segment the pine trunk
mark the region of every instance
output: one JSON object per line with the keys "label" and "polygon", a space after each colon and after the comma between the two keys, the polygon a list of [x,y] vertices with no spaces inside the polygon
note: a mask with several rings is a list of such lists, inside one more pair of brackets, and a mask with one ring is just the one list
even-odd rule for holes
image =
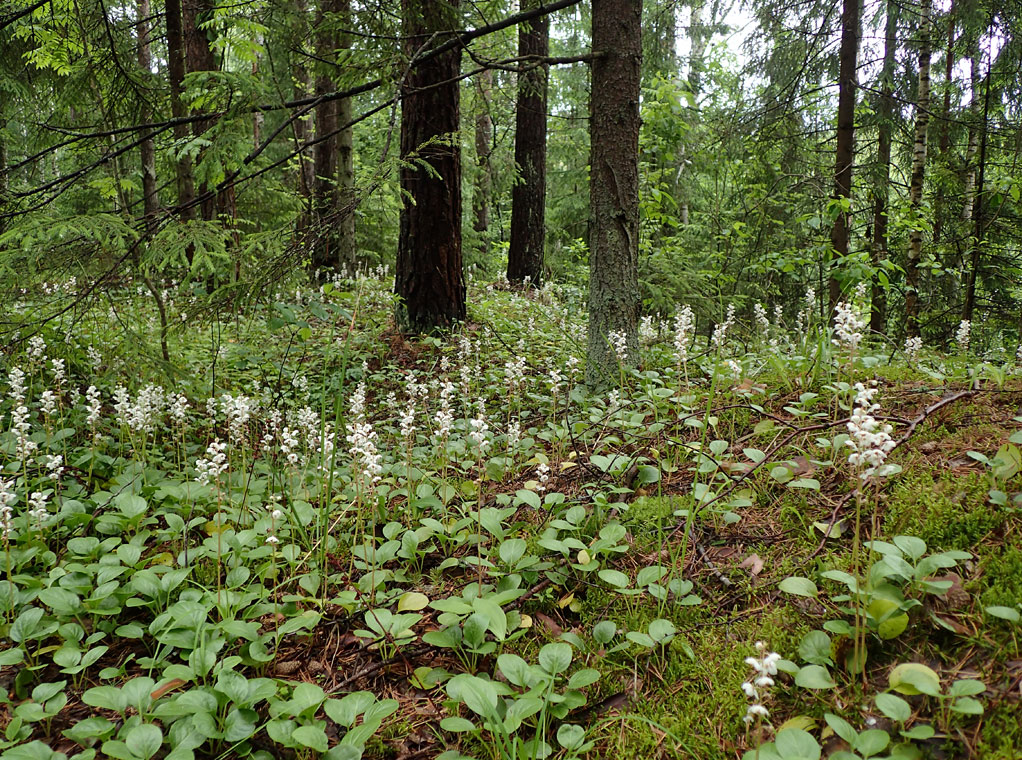
{"label": "pine trunk", "polygon": [[975,190],[974,228],[971,240],[969,269],[962,318],[971,322],[974,317],[977,281],[980,268],[984,233],[982,197],[986,164],[987,139],[990,99],[990,69],[988,65],[984,83],[984,103],[980,127],[981,133],[978,172],[978,177]]}
{"label": "pine trunk", "polygon": [[[931,10],[931,0],[920,0],[919,10],[920,22],[920,39],[917,95],[912,168],[909,190],[909,201],[913,218],[918,220],[921,214],[927,152],[927,138],[930,102]],[[915,223],[909,230],[909,248],[906,266],[906,287],[905,306],[907,335],[914,336],[920,335],[919,296],[919,269],[922,253],[922,231],[920,223]]]}
{"label": "pine trunk", "polygon": [[485,235],[489,227],[489,214],[490,196],[492,192],[492,169],[490,164],[491,140],[493,125],[491,114],[493,77],[492,70],[488,69],[476,76],[476,88],[478,99],[475,126],[476,178],[473,197],[474,232],[483,233],[481,244],[484,254],[486,242]]}
{"label": "pine trunk", "polygon": [[[834,199],[844,204],[851,203],[852,178],[854,158],[854,117],[857,81],[858,28],[859,24],[859,0],[844,0],[842,16],[842,35],[839,56],[839,86],[834,183]],[[849,251],[849,213],[842,207],[836,215],[831,232],[831,246],[833,250],[833,258],[829,279],[829,306],[831,319],[841,298],[841,285],[836,275]]]}
{"label": "pine trunk", "polygon": [[[185,67],[185,60],[181,1],[177,0],[166,0],[165,5],[168,57],[168,73],[172,115],[175,119],[187,116],[182,96]],[[187,221],[195,218],[194,204],[195,193],[192,162],[190,156],[181,154],[182,143],[189,138],[189,128],[187,124],[175,124],[173,132],[177,146],[178,156],[176,161],[177,197],[177,205],[181,218]],[[191,262],[191,249],[189,248],[188,257]]]}
{"label": "pine trunk", "polygon": [[[140,156],[143,196],[143,212],[146,222],[147,233],[152,235],[159,206],[156,166],[156,155],[154,142],[151,136],[147,135],[140,145]],[[138,67],[148,76],[151,70],[151,56],[148,21],[150,14],[150,0],[138,0],[137,8],[138,20],[136,26]],[[152,113],[145,96],[143,96],[140,117],[143,123],[151,121]]]}
{"label": "pine trunk", "polygon": [[[355,191],[353,101],[350,97],[338,100],[337,116],[338,120],[337,197],[337,258],[336,265],[342,270],[354,272],[358,262],[356,236],[356,200]],[[351,13],[351,0],[340,0],[339,5],[340,18],[346,28],[350,23]],[[348,34],[341,34],[338,41],[340,50],[350,49],[352,43]]]}
{"label": "pine trunk", "polygon": [[[315,229],[311,258],[313,272],[336,269],[337,265],[335,225],[336,221],[339,104],[337,100],[326,100],[318,104],[315,109],[316,142],[314,148],[314,178],[312,204],[312,218]],[[336,51],[339,47],[336,31],[341,0],[321,0],[316,23],[316,55],[319,60],[320,72],[316,78],[316,96],[322,96],[334,90],[334,83],[328,67],[336,61]]]}
{"label": "pine trunk", "polygon": [[[216,67],[215,57],[209,42],[208,31],[201,26],[210,19],[213,11],[211,0],[182,0],[182,23],[187,73],[215,71]],[[209,221],[217,218],[218,208],[216,193],[206,182],[200,181],[198,191],[202,219]],[[192,135],[199,138],[209,130],[213,122],[209,119],[202,119],[192,123]],[[203,160],[204,151],[200,151],[199,162]]]}
{"label": "pine trunk", "polygon": [[638,194],[638,158],[640,79],[642,51],[641,44],[641,0],[592,0],[592,40],[593,54],[590,111],[591,168],[590,183],[590,249],[589,316],[586,381],[591,389],[605,388],[617,380],[618,360],[608,338],[611,332],[624,333],[627,350],[626,362],[633,365],[638,358],[638,323],[640,304],[637,273],[639,232]]}
{"label": "pine trunk", "polygon": [[873,236],[871,250],[871,259],[875,274],[872,282],[870,328],[873,334],[885,333],[887,305],[886,289],[879,280],[878,275],[884,262],[889,260],[889,201],[893,121],[895,110],[895,104],[892,94],[896,61],[895,56],[897,45],[897,6],[894,0],[887,0],[884,50],[881,93],[877,110],[878,124],[877,172],[872,192],[873,198]]}
{"label": "pine trunk", "polygon": [[[396,266],[395,291],[399,299],[398,322],[404,331],[419,333],[452,326],[466,317],[466,293],[462,262],[460,146],[458,142],[460,50],[456,49],[412,67],[404,82],[401,118],[401,156],[406,163],[400,171],[400,184],[403,195]],[[402,0],[405,57],[411,60],[427,43],[430,48],[445,42],[451,30],[459,28],[458,0]],[[418,163],[427,163],[430,170],[420,167]]]}
{"label": "pine trunk", "polygon": [[[519,74],[516,115],[515,160],[519,175],[512,191],[512,212],[507,277],[511,283],[523,283],[527,280],[534,286],[540,286],[543,276],[545,232],[547,95],[548,67],[544,64],[537,64],[529,70]],[[523,66],[530,66],[529,57],[546,57],[549,52],[549,17],[544,15],[519,26],[519,57],[523,59]]]}

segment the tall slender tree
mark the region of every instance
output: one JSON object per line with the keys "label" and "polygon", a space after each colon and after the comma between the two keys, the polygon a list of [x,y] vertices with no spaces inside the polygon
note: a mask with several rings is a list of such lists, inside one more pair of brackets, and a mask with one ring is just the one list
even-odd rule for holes
{"label": "tall slender tree", "polygon": [[932,0],[919,0],[919,58],[912,168],[909,189],[909,200],[913,221],[909,231],[909,249],[906,264],[906,285],[905,306],[906,332],[911,336],[918,336],[920,332],[919,303],[919,275],[922,252],[923,227],[922,222],[922,199],[926,165],[930,99],[931,22]]}
{"label": "tall slender tree", "polygon": [[[548,67],[541,61],[549,54],[549,16],[543,15],[519,26],[519,57],[528,69],[519,75],[516,114],[515,161],[519,174],[512,191],[512,212],[507,277],[511,283],[522,283],[528,279],[535,287],[541,283],[543,276],[545,234],[547,105]],[[538,7],[538,0],[531,0],[531,7]]]}
{"label": "tall slender tree", "polygon": [[458,139],[460,50],[455,48],[417,63],[422,52],[444,42],[458,25],[458,0],[402,0],[403,47],[410,69],[404,78],[401,117],[401,155],[404,161],[399,177],[403,195],[396,266],[395,291],[399,299],[398,324],[408,332],[423,332],[451,326],[466,316],[466,290],[463,270],[460,144]]}
{"label": "tall slender tree", "polygon": [[842,32],[839,56],[839,84],[834,183],[834,200],[840,204],[835,217],[831,232],[831,245],[834,257],[829,278],[829,313],[833,316],[835,307],[841,298],[841,285],[837,275],[837,269],[849,252],[849,213],[852,196],[852,179],[854,160],[855,120],[855,106],[857,83],[857,62],[859,42],[859,0],[844,0],[841,23]]}
{"label": "tall slender tree", "polygon": [[877,154],[876,173],[871,191],[873,204],[873,235],[871,243],[871,260],[874,270],[871,292],[870,330],[875,334],[883,334],[885,330],[887,309],[886,288],[880,280],[883,263],[889,259],[889,207],[892,137],[895,108],[893,88],[896,60],[898,12],[898,4],[893,0],[886,0],[885,38],[880,91],[876,110],[878,119],[877,130]]}
{"label": "tall slender tree", "polygon": [[592,80],[590,106],[590,243],[589,318],[586,382],[592,389],[604,387],[617,378],[618,356],[611,342],[613,332],[623,337],[626,363],[634,363],[638,357],[638,323],[640,303],[637,274],[639,233],[638,190],[638,143],[640,123],[639,105],[642,50],[641,25],[642,0],[592,0]]}

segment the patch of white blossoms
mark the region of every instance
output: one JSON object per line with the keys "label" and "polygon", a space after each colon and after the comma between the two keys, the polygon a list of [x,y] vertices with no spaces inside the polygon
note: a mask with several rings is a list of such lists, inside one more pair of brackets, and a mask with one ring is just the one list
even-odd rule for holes
{"label": "patch of white blossoms", "polygon": [[726,344],[728,332],[735,322],[735,318],[736,310],[734,304],[729,304],[726,314],[725,320],[717,325],[714,330],[711,339],[711,346],[716,351],[721,351]]}
{"label": "patch of white blossoms", "polygon": [[968,352],[971,338],[971,321],[962,319],[957,329],[955,339],[957,346],[962,353]]}
{"label": "patch of white blossoms", "polygon": [[683,364],[687,363],[689,344],[694,333],[694,315],[690,306],[684,305],[675,316],[674,327],[674,344],[678,357],[679,363]]}
{"label": "patch of white blossoms", "polygon": [[753,672],[749,680],[742,684],[742,691],[751,702],[747,707],[746,714],[743,719],[746,724],[751,723],[760,718],[764,719],[768,718],[769,713],[764,703],[766,697],[775,683],[774,678],[777,674],[777,664],[781,658],[777,652],[769,652],[766,644],[761,641],[755,644],[758,656],[745,658],[745,663],[751,667]]}
{"label": "patch of white blossoms", "polygon": [[608,334],[608,339],[617,359],[620,364],[624,364],[628,359],[627,336],[624,331],[610,331]]}
{"label": "patch of white blossoms", "polygon": [[847,444],[853,451],[848,460],[853,467],[861,470],[860,477],[864,480],[868,479],[881,467],[896,444],[891,435],[893,428],[890,424],[878,422],[873,415],[880,411],[880,405],[872,401],[877,391],[877,387],[868,387],[861,383],[856,383],[855,407],[847,427],[850,438]]}
{"label": "patch of white blossoms", "polygon": [[909,361],[913,361],[917,358],[923,347],[922,337],[917,336],[906,338],[904,349],[904,353]]}
{"label": "patch of white blossoms", "polygon": [[217,439],[210,443],[206,451],[207,458],[201,458],[196,461],[197,481],[203,485],[208,485],[211,481],[219,485],[220,476],[228,469],[226,449],[227,444]]}
{"label": "patch of white blossoms", "polygon": [[866,317],[859,309],[853,300],[839,302],[835,308],[834,335],[831,342],[836,346],[845,348],[852,352],[857,350],[864,336],[868,322]]}

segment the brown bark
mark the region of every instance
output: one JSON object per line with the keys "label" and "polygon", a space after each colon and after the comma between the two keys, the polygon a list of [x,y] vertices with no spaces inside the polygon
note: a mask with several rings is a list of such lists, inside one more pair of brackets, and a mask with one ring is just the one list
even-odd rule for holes
{"label": "brown bark", "polygon": [[[491,114],[493,78],[492,70],[487,69],[476,76],[476,87],[478,99],[475,127],[476,179],[473,197],[474,230],[479,233],[487,233],[489,226],[489,213],[490,195],[492,191],[492,169],[490,164],[491,140],[493,125]],[[486,241],[484,236],[481,244],[485,247]]]}
{"label": "brown bark", "polygon": [[[303,211],[299,217],[297,225],[299,231],[304,232],[310,224],[311,199],[314,182],[314,165],[309,155],[309,151],[300,149],[309,139],[311,132],[309,128],[310,115],[292,121],[293,136],[298,150],[296,181],[299,194],[303,200]],[[308,70],[305,64],[305,57],[300,50],[295,57],[293,66],[295,81],[295,99],[307,98],[312,91],[312,87]],[[305,0],[296,0],[296,10],[299,21],[296,37],[300,42],[308,37],[307,8]]]}
{"label": "brown bark", "polygon": [[[984,233],[982,197],[986,162],[988,125],[990,98],[990,70],[988,65],[984,83],[984,102],[981,126],[981,138],[977,185],[975,191],[974,227],[970,249],[970,263],[962,318],[971,322],[974,317],[978,274],[980,267]],[[974,98],[978,100],[978,95],[974,90]]]}
{"label": "brown bark", "polygon": [[878,123],[877,173],[872,191],[873,209],[873,236],[871,248],[871,259],[875,273],[871,290],[870,330],[875,334],[884,334],[887,308],[886,288],[881,284],[877,275],[883,262],[889,259],[889,199],[893,121],[895,110],[893,95],[893,80],[896,62],[895,55],[897,44],[897,5],[894,0],[887,0],[884,50],[881,93],[877,110]]}
{"label": "brown bark", "polygon": [[[954,42],[956,21],[953,1],[948,14],[948,24],[945,56],[943,106],[942,110],[943,118],[941,126],[938,149],[940,160],[944,160],[950,147],[950,127],[952,119],[951,112],[952,80],[955,57],[954,52]],[[933,226],[933,241],[935,249],[939,244],[942,238],[944,217],[945,194],[942,185],[937,189]]]}
{"label": "brown bark", "polygon": [[[181,0],[166,0],[165,5],[167,32],[168,62],[168,74],[172,117],[182,119],[186,114],[182,97],[185,62]],[[181,153],[183,143],[188,139],[190,132],[187,124],[176,124],[173,129],[178,155],[176,163],[177,187],[177,203],[182,219],[187,221],[195,218],[193,203],[195,198],[195,192],[191,157]],[[188,258],[190,263],[191,253],[189,248]]]}
{"label": "brown bark", "polygon": [[590,183],[590,249],[589,318],[586,382],[593,389],[605,387],[618,377],[618,361],[608,339],[612,331],[624,333],[627,347],[627,362],[634,363],[638,357],[637,329],[640,304],[637,273],[639,232],[638,194],[638,143],[640,122],[639,105],[641,61],[641,0],[592,0],[592,40],[593,54],[590,111],[591,168]]}
{"label": "brown bark", "polygon": [[921,212],[927,150],[927,135],[929,120],[930,96],[931,16],[932,0],[920,0],[919,8],[920,24],[920,35],[918,80],[912,169],[909,190],[909,200],[913,218],[918,221],[909,229],[909,249],[906,264],[906,287],[905,306],[907,335],[916,336],[920,334],[919,302],[919,266],[922,254],[922,230],[918,222]]}
{"label": "brown bark", "polygon": [[[213,8],[211,0],[182,0],[182,28],[184,40],[185,66],[188,73],[212,71],[216,69],[216,62],[209,40],[207,31],[200,26],[211,18]],[[217,218],[217,198],[206,181],[200,181],[198,191],[200,198],[200,211],[203,219],[208,221]],[[192,134],[196,137],[202,136],[212,125],[212,120],[202,119],[192,123]],[[200,151],[199,162],[203,160],[204,151]]]}
{"label": "brown bark", "polygon": [[[152,233],[159,207],[158,190],[156,172],[156,153],[153,139],[149,137],[140,143],[140,156],[143,196],[143,212],[146,222],[147,233]],[[151,56],[148,21],[150,14],[150,0],[138,0],[137,7],[138,21],[136,25],[137,46],[137,59],[140,70],[147,75],[151,72]],[[152,113],[144,93],[143,93],[140,117],[143,123],[151,121]]]}
{"label": "brown bark", "polygon": [[[851,202],[854,155],[854,117],[857,81],[856,68],[857,64],[859,21],[859,0],[844,0],[842,16],[842,35],[839,56],[839,88],[837,122],[837,141],[835,158],[834,199],[841,202]],[[839,208],[831,232],[831,244],[834,257],[829,278],[829,312],[832,320],[837,303],[841,300],[841,285],[835,274],[849,252],[849,229],[848,212]]]}
{"label": "brown bark", "polygon": [[[339,216],[337,223],[337,257],[340,268],[354,272],[358,264],[356,237],[354,152],[353,101],[351,97],[338,100],[338,126],[340,130],[338,135],[337,196],[337,209]],[[340,0],[340,12],[345,26],[349,26],[351,9],[350,0]],[[346,50],[351,48],[351,38],[347,35],[341,35],[338,48]]]}
{"label": "brown bark", "polygon": [[[524,283],[527,277],[533,286],[540,286],[543,275],[545,232],[546,147],[548,67],[541,65],[519,75],[516,114],[515,161],[520,175],[512,189],[512,212],[507,277],[511,283]],[[519,57],[547,56],[549,52],[549,16],[543,16],[519,26]]]}
{"label": "brown bark", "polygon": [[[418,333],[451,326],[466,317],[465,284],[462,266],[460,145],[458,141],[460,49],[453,49],[412,67],[404,79],[401,119],[401,157],[407,162],[400,171],[400,183],[403,195],[396,266],[395,291],[399,298],[398,321],[403,330]],[[456,29],[458,0],[402,0],[405,58],[412,59],[423,47],[441,45],[451,37],[447,30]]]}

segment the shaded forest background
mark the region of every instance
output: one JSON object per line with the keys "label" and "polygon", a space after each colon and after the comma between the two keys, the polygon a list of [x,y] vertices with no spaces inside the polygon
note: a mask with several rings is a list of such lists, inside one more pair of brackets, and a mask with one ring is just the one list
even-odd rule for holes
{"label": "shaded forest background", "polygon": [[[594,16],[617,17],[636,2],[421,2],[145,0],[130,2],[15,1],[0,11],[0,261],[9,290],[72,276],[83,299],[132,273],[159,299],[168,286],[238,303],[295,278],[396,264],[398,295],[407,299],[417,277],[443,258],[448,284],[417,298],[438,304],[436,313],[404,315],[407,327],[419,330],[465,318],[463,273],[478,280],[556,281],[587,289],[594,214],[589,192],[590,118],[632,98],[623,88],[592,91],[592,76],[608,53],[593,42]],[[1020,82],[1022,22],[1008,2],[809,2],[645,1],[641,10],[641,69],[641,129],[636,156],[639,236],[628,242],[639,304],[621,325],[633,334],[640,313],[668,315],[680,303],[692,304],[704,334],[732,302],[749,321],[757,299],[781,309],[792,323],[808,290],[818,293],[821,316],[858,282],[871,282],[872,331],[898,341],[914,333],[937,345],[949,341],[962,318],[982,324],[973,341],[990,349],[1015,344],[1020,327]],[[433,200],[409,190],[434,184]]]}

